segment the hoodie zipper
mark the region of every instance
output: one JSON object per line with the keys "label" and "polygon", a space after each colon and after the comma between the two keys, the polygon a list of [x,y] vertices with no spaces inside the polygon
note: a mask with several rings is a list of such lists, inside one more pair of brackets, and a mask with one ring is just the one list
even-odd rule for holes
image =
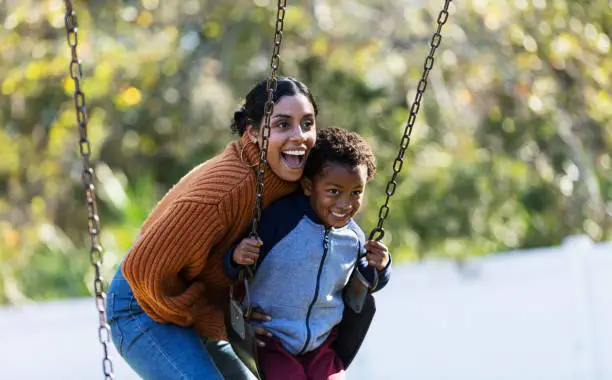
{"label": "hoodie zipper", "polygon": [[323,240],[323,253],[318,270],[317,279],[314,296],[309,306],[306,318],[307,337],[304,345],[302,349],[299,354],[304,353],[308,346],[310,342],[311,336],[311,332],[309,322],[313,306],[316,301],[318,297],[320,281],[321,276],[324,263],[328,252],[329,244],[329,233],[332,228],[325,228]]}

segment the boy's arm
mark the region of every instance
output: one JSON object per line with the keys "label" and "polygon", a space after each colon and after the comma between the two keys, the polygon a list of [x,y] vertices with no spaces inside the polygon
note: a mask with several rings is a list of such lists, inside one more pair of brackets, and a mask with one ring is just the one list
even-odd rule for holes
{"label": "boy's arm", "polygon": [[351,226],[357,235],[359,242],[359,257],[357,263],[357,269],[371,285],[375,279],[375,274],[377,271],[378,277],[378,281],[375,288],[371,292],[375,292],[385,287],[390,278],[391,272],[391,255],[388,251],[389,257],[389,261],[386,266],[386,267],[379,271],[374,267],[369,265],[366,256],[366,249],[365,251],[366,239],[363,230],[353,221],[351,221]]}
{"label": "boy's arm", "polygon": [[[234,256],[235,250],[239,247],[240,243],[247,239],[250,235],[251,228],[249,226],[248,233],[233,245],[226,253],[223,262],[223,268],[226,275],[233,280],[237,280],[241,269],[246,266],[235,261]],[[273,240],[275,228],[269,223],[261,223],[259,231],[259,238],[263,241],[268,241],[272,242]],[[265,249],[263,245],[259,250],[259,256],[256,263],[253,267],[253,274],[254,276],[262,259],[269,249]],[[261,221],[264,221],[265,210],[262,216]]]}
{"label": "boy's arm", "polygon": [[[278,200],[262,211],[260,220],[258,233],[259,237],[263,243],[259,251],[259,257],[254,269],[254,275],[265,256],[270,250],[274,246],[298,223],[300,214],[296,213],[289,202],[291,202],[294,196],[290,195],[285,198]],[[233,255],[234,251],[240,242],[249,236],[251,231],[251,224],[246,233],[229,249],[224,258],[224,271],[229,278],[236,280],[240,270],[243,266],[237,263],[233,259]]]}
{"label": "boy's arm", "polygon": [[236,280],[238,277],[239,271],[242,267],[241,265],[234,262],[233,258],[233,254],[237,244],[235,244],[229,249],[225,255],[224,260],[224,265],[223,267],[226,275],[231,279]]}
{"label": "boy's arm", "polygon": [[389,281],[391,277],[391,254],[389,254],[389,261],[386,266],[381,270],[377,270],[375,267],[368,265],[368,261],[365,256],[360,257],[357,263],[357,269],[366,279],[371,284],[374,280],[375,272],[378,272],[378,282],[372,292],[376,292],[385,287]]}
{"label": "boy's arm", "polygon": [[373,292],[380,290],[386,286],[389,281],[391,273],[391,255],[389,252],[389,261],[386,267],[379,271],[374,267],[369,265],[365,255],[360,257],[357,264],[357,267],[361,274],[367,279],[370,284],[374,281],[375,277],[375,272],[378,272],[378,282],[376,286],[372,291]]}

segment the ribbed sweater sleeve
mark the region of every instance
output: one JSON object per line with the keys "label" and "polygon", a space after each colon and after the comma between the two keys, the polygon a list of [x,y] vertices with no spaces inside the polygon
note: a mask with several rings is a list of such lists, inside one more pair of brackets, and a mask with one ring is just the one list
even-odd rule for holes
{"label": "ribbed sweater sleeve", "polygon": [[132,287],[136,298],[143,309],[154,319],[160,322],[168,322],[183,326],[191,325],[194,321],[194,315],[206,304],[204,283],[195,280],[189,284],[180,275],[182,270],[198,273],[204,268],[210,251],[220,237],[224,236],[226,228],[218,214],[217,205],[188,201],[176,201],[139,237],[122,265],[124,275]]}

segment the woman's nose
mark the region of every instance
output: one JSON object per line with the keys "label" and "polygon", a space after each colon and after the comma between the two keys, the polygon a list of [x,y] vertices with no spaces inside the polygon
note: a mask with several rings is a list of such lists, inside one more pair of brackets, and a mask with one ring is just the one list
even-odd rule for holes
{"label": "woman's nose", "polygon": [[302,141],[306,139],[305,134],[301,127],[302,126],[298,124],[294,129],[293,134],[291,138],[298,141]]}

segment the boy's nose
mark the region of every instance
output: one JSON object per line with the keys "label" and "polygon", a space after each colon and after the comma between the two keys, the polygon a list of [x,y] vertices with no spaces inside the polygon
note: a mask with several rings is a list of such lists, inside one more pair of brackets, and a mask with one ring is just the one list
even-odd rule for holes
{"label": "boy's nose", "polygon": [[339,201],[336,205],[337,208],[343,211],[348,211],[352,209],[352,203],[348,201]]}

